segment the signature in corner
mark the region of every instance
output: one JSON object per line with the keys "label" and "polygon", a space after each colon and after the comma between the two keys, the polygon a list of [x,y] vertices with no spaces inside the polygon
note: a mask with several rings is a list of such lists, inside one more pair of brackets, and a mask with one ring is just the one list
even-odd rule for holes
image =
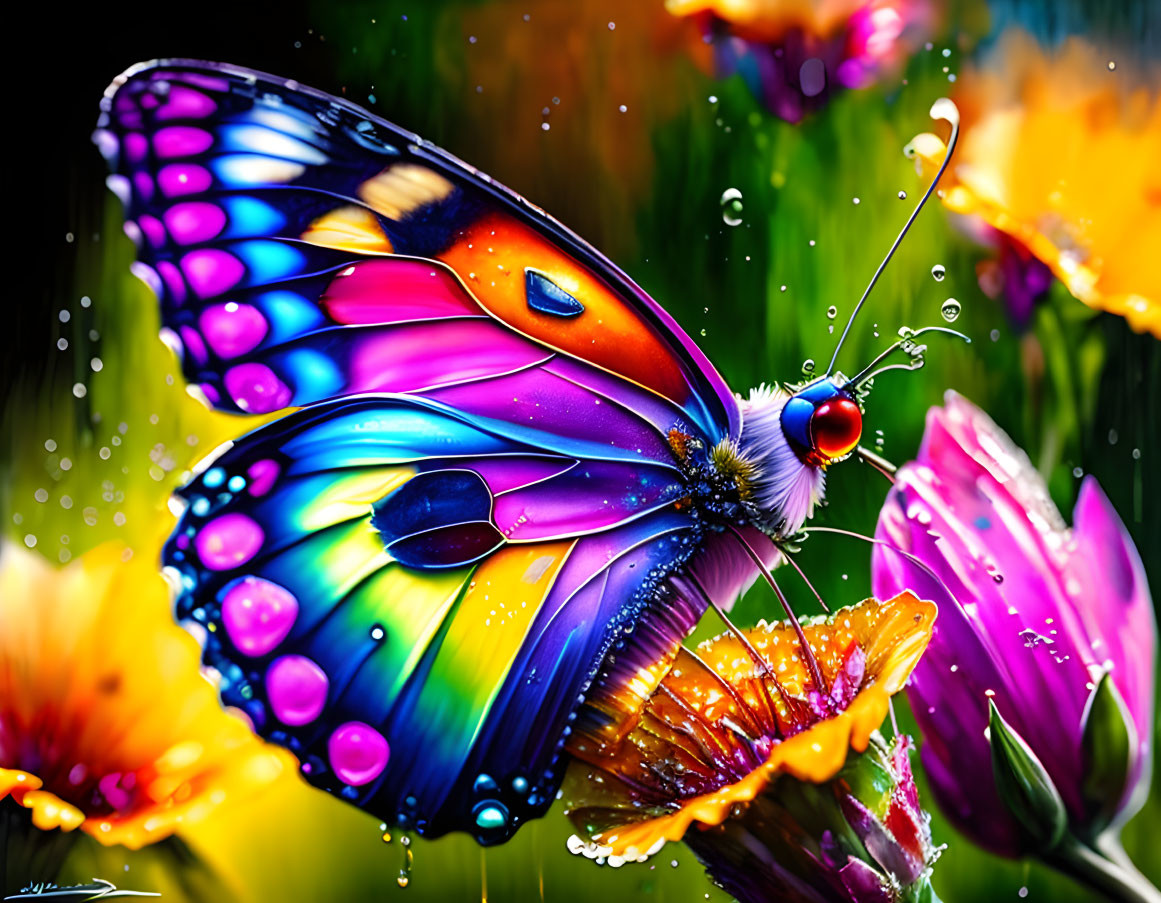
{"label": "signature in corner", "polygon": [[159,897],[160,893],[117,889],[113,883],[103,879],[94,878],[92,883],[62,887],[50,882],[43,882],[27,886],[18,893],[4,897],[3,901],[33,900],[51,897],[55,898],[76,900],[80,903],[106,898],[131,896],[138,897]]}

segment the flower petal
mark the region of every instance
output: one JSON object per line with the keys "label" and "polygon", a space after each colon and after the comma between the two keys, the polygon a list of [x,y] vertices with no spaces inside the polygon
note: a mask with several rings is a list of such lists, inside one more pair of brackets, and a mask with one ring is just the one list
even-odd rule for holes
{"label": "flower petal", "polygon": [[294,767],[289,754],[259,742],[242,719],[222,711],[213,686],[200,675],[196,642],[171,621],[166,585],[142,554],[128,561],[121,546],[112,543],[92,550],[62,570],[55,570],[35,553],[5,545],[0,563],[0,759],[13,769],[0,771],[0,797],[9,794],[31,810],[37,827],[82,828],[104,843],[138,847],[166,836],[183,823],[199,818],[226,799],[244,796]]}

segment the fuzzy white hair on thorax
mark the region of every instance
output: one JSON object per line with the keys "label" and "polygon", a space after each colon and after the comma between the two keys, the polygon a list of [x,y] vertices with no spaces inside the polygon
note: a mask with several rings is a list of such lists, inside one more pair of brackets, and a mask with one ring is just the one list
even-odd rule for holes
{"label": "fuzzy white hair on thorax", "polygon": [[759,526],[767,532],[781,537],[795,534],[810,516],[824,495],[825,475],[823,468],[806,462],[791,445],[781,426],[781,411],[791,396],[781,388],[764,384],[751,390],[749,399],[740,399],[742,425],[738,448],[739,455],[754,468],[751,478],[752,490],[749,500],[758,510]]}

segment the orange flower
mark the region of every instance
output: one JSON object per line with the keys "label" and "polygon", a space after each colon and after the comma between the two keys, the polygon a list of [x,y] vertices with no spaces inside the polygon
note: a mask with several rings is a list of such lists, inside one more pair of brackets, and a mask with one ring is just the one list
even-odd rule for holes
{"label": "orange flower", "polygon": [[295,767],[289,754],[258,741],[243,720],[222,710],[214,688],[200,675],[197,643],[171,620],[166,582],[149,564],[127,558],[117,543],[98,547],[60,571],[35,554],[9,544],[0,548],[0,800],[8,796],[31,811],[32,824],[43,830],[81,828],[102,842],[137,848],[168,836],[184,824],[196,821],[218,804],[247,794]]}
{"label": "orange flower", "polygon": [[[1073,39],[1049,56],[1027,35],[1013,32],[1001,42],[988,66],[961,73],[954,98],[961,111],[961,145],[947,172],[941,194],[947,209],[974,218],[976,233],[984,223],[1049,267],[1075,297],[1092,307],[1124,316],[1134,330],[1161,336],[1161,203],[1161,98],[1155,88],[1133,87],[1136,79],[1081,40]],[[927,132],[908,145],[922,175],[929,179],[944,156],[944,142]]]}
{"label": "orange flower", "polygon": [[782,775],[817,784],[834,778],[847,761],[849,748],[862,753],[887,714],[889,697],[901,689],[931,637],[936,607],[906,592],[885,603],[872,599],[802,625],[824,686],[816,686],[792,624],[760,625],[737,636],[728,633],[700,645],[696,653],[681,646],[628,681],[597,680],[598,691],[583,707],[568,742],[568,751],[584,765],[571,770],[565,789],[566,808],[574,822],[597,843],[624,858],[640,858],[664,841],[681,840],[696,821],[702,828],[719,825],[759,796]]}

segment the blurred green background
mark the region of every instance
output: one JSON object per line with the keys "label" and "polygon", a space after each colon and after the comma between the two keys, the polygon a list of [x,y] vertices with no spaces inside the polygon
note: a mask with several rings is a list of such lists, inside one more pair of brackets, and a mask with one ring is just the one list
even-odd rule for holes
{"label": "blurred green background", "polygon": [[[808,358],[825,364],[839,328],[922,190],[902,145],[932,125],[926,111],[950,87],[947,75],[1016,23],[1051,41],[1073,31],[1089,35],[1123,60],[1159,61],[1157,10],[1149,4],[952,4],[933,48],[912,58],[900,82],[842,95],[797,127],[773,118],[738,79],[715,80],[694,62],[706,53],[693,26],[671,19],[657,2],[302,2],[270,7],[217,4],[182,11],[133,3],[80,12],[66,35],[40,10],[14,31],[46,46],[48,64],[22,114],[41,145],[26,159],[29,219],[3,363],[2,510],[6,536],[63,563],[108,537],[151,548],[170,523],[164,500],[194,462],[244,426],[240,420],[207,412],[185,396],[175,361],[157,338],[155,302],[127,270],[133,254],[88,135],[103,84],[132,62],[159,55],[201,56],[264,68],[346,97],[436,142],[530,198],[599,246],[673,313],[739,393],[763,381],[796,380]],[[1095,474],[1123,516],[1156,587],[1161,587],[1161,358],[1156,340],[1132,334],[1120,319],[1093,313],[1057,286],[1024,333],[1014,331],[1000,306],[979,292],[974,266],[984,253],[955,232],[936,203],[924,211],[873,295],[839,362],[853,373],[903,326],[938,324],[944,299],[957,297],[971,346],[934,339],[923,371],[885,376],[867,404],[865,441],[900,463],[916,450],[927,409],[952,387],[985,408],[1033,457],[1067,516],[1083,474]],[[648,864],[611,869],[567,853],[571,830],[559,812],[527,827],[508,846],[482,851],[464,837],[410,843],[415,862],[406,889],[396,882],[408,851],[397,836],[385,845],[377,820],[297,783],[215,816],[188,835],[136,854],[78,839],[61,874],[62,883],[102,876],[138,890],[162,889],[166,899],[323,900],[724,900],[685,851],[672,845]],[[933,884],[946,903],[981,899],[1086,900],[1089,894],[1039,866],[990,858],[961,838],[935,813],[934,839],[946,845]],[[824,597],[837,605],[869,594],[868,546],[851,540],[816,535],[799,560]],[[833,468],[819,522],[870,533],[887,487],[881,476],[858,462]],[[1125,848],[1154,883],[1161,881],[1161,802],[1156,791],[1125,833]],[[776,614],[770,593],[758,586],[735,609],[741,624]],[[719,198],[730,187],[742,193],[741,225],[726,226]],[[800,611],[813,610],[809,593],[789,578],[784,582]],[[942,283],[930,276],[936,263],[947,269]]]}

